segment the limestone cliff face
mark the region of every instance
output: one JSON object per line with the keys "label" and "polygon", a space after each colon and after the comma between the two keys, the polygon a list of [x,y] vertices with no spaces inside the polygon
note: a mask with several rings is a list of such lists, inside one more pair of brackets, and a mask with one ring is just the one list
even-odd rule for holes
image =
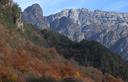
{"label": "limestone cliff face", "polygon": [[[99,42],[101,43],[112,50],[112,51],[117,52],[120,54],[126,54],[123,56],[128,57],[128,39],[128,13],[123,13],[109,12],[97,10],[93,11],[91,11],[87,9],[69,9],[65,10],[64,10],[56,14],[45,17],[46,21],[50,26],[53,30],[63,34],[71,39],[75,41],[80,41],[84,39],[90,40],[94,40]],[[64,22],[64,18],[66,19]]]}
{"label": "limestone cliff face", "polygon": [[29,7],[26,9],[25,10],[22,14],[22,18],[25,23],[31,24],[35,26],[36,26],[36,28],[41,30],[42,29],[46,28],[47,27],[45,23],[44,24],[43,15],[43,11],[41,7],[39,7],[41,6],[37,4],[33,4],[33,5]]}
{"label": "limestone cliff face", "polygon": [[[24,21],[35,25],[39,27],[38,28],[44,27],[44,20],[47,27],[48,25],[52,30],[60,33],[70,38],[71,40],[76,41],[80,41],[84,39],[90,40],[94,40],[99,42],[109,48],[113,51],[123,55],[123,57],[127,57],[128,59],[128,39],[128,13],[120,13],[103,11],[97,10],[91,11],[87,9],[81,8],[83,9],[65,9],[60,12],[49,16],[43,17],[43,12],[38,10],[41,10],[39,6],[38,5],[33,8],[33,6],[29,7],[24,11],[23,16]],[[43,25],[42,23],[41,21],[43,21]]]}

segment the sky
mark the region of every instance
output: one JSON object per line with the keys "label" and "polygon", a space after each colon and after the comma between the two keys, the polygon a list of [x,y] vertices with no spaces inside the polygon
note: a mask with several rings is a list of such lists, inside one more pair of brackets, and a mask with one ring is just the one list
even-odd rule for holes
{"label": "sky", "polygon": [[22,9],[22,11],[29,6],[30,6],[35,3],[41,4],[39,5],[42,7],[44,15],[46,16],[52,14],[53,14],[60,11],[64,9],[68,9],[73,8],[75,9],[80,8],[86,8],[92,10],[98,9],[106,11],[110,11],[123,12],[128,12],[128,0],[15,0],[13,1],[19,4],[19,5]]}

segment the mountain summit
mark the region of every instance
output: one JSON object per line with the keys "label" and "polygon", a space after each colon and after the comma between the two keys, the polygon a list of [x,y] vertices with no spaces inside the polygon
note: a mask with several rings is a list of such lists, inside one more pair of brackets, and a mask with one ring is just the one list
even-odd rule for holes
{"label": "mountain summit", "polygon": [[22,18],[25,23],[31,24],[35,26],[37,30],[38,29],[42,29],[47,28],[47,26],[44,21],[43,18],[44,18],[43,15],[43,11],[39,4],[32,4],[34,5],[30,6],[26,9],[24,11],[22,15]]}

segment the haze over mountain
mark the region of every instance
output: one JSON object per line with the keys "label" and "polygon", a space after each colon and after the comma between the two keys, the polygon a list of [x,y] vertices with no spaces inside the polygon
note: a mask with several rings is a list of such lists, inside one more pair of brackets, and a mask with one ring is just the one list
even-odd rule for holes
{"label": "haze over mountain", "polygon": [[[51,16],[45,16],[44,19],[43,19],[39,17],[39,19],[36,19],[37,21],[40,20],[45,21],[45,25],[46,23],[48,27],[50,27],[51,30],[58,32],[70,38],[71,40],[76,41],[80,41],[84,39],[90,40],[94,40],[99,42],[107,47],[114,52],[115,52],[122,55],[123,57],[127,59],[128,57],[128,36],[128,13],[106,12],[108,11],[95,10],[93,11],[83,8],[81,9],[65,9],[58,13],[50,15]],[[32,20],[35,20],[34,18],[31,20],[28,19],[24,16],[27,14],[28,14],[28,18],[29,17],[32,17],[34,15],[41,16],[37,14],[42,10],[35,12],[28,11],[31,9],[35,9],[33,5],[30,7],[29,7],[30,9],[27,8],[23,13],[23,20],[31,24]],[[40,9],[42,8],[37,8]],[[31,14],[28,13],[33,13]],[[27,13],[25,12],[29,12]],[[36,25],[35,23],[34,25]],[[42,15],[43,17],[43,14]],[[43,29],[43,26],[42,27]]]}

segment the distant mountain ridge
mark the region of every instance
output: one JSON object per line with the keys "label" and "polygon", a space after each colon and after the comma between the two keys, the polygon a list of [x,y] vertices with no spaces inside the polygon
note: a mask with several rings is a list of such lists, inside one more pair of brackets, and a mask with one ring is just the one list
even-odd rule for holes
{"label": "distant mountain ridge", "polygon": [[[58,13],[48,16],[47,16],[43,18],[35,19],[38,20],[44,20],[48,27],[54,31],[58,32],[70,38],[71,40],[76,41],[80,41],[84,39],[90,40],[94,40],[99,42],[107,47],[113,51],[119,54],[123,54],[123,57],[128,59],[128,23],[128,13],[122,13],[110,12],[97,10],[91,11],[87,9],[81,8],[83,9],[66,9]],[[23,14],[23,21],[25,17],[26,18],[24,15],[26,14],[24,12]],[[37,14],[38,14],[37,12],[33,13],[33,12],[30,13]],[[26,9],[30,12],[28,8]],[[31,24],[31,20],[29,20],[30,22]],[[33,6],[30,7],[33,8]],[[26,12],[26,11],[27,10],[23,11]],[[35,25],[38,27],[36,24]],[[29,16],[31,16],[30,14]],[[42,15],[43,17],[43,14]]]}

